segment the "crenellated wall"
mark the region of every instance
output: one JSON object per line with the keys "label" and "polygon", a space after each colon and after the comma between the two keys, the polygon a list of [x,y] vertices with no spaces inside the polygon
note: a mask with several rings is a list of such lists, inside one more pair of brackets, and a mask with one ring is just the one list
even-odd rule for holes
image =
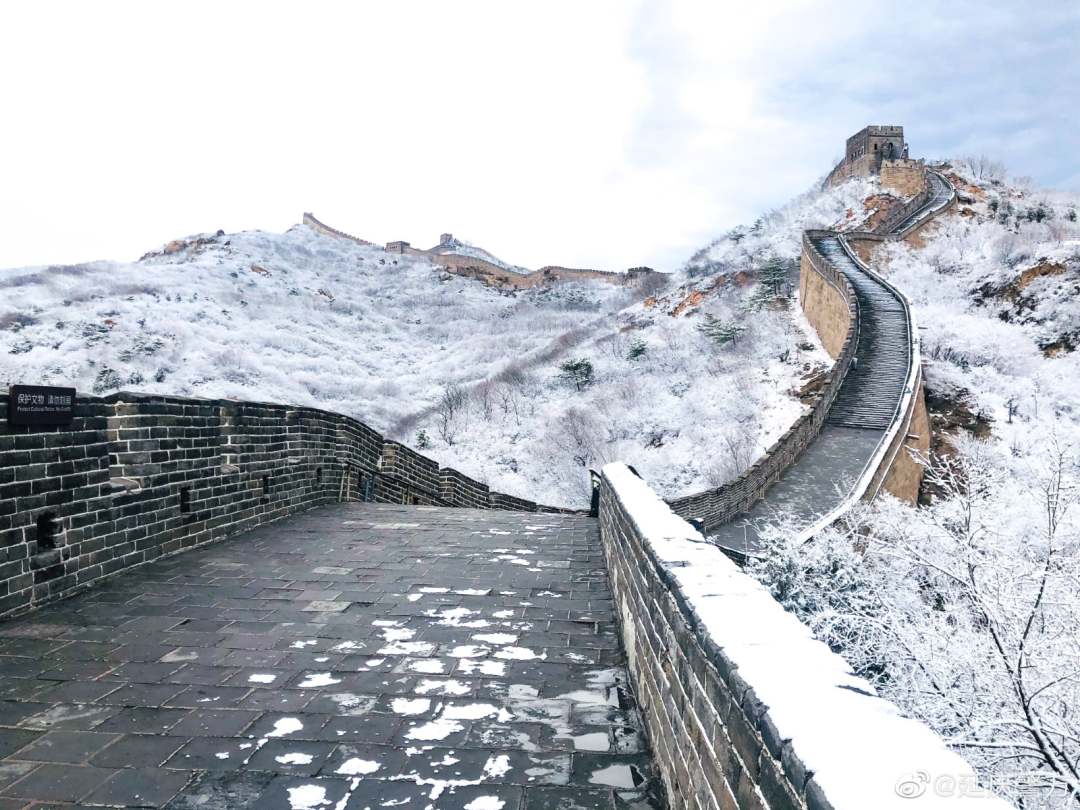
{"label": "crenellated wall", "polygon": [[[444,234],[443,242],[431,249],[416,248],[406,241],[392,241],[382,246],[387,253],[423,258],[451,273],[478,280],[487,285],[502,288],[526,289],[553,283],[572,281],[601,281],[613,284],[633,286],[656,271],[643,267],[632,268],[624,273],[610,271],[549,265],[534,271],[517,272],[477,256],[454,252],[454,248],[446,244],[452,240],[452,234]],[[353,236],[322,223],[312,213],[304,213],[302,223],[323,234],[349,240],[361,245],[379,247],[373,243]]]}
{"label": "crenellated wall", "polygon": [[565,511],[499,493],[396,442],[389,441],[358,420],[321,410],[272,404],[120,393],[104,398],[79,397],[71,426],[28,428],[7,423],[7,395],[0,395],[0,616],[19,612],[160,556],[198,546],[313,507],[343,499],[531,511]]}
{"label": "crenellated wall", "polygon": [[927,187],[925,165],[924,161],[905,158],[883,161],[879,170],[881,185],[905,197],[909,197],[922,193]]}
{"label": "crenellated wall", "polygon": [[800,257],[800,302],[807,319],[818,335],[825,349],[834,360],[839,356],[852,328],[854,318],[853,295],[846,285],[846,278],[842,281],[820,271],[815,261],[815,251],[804,249]]}

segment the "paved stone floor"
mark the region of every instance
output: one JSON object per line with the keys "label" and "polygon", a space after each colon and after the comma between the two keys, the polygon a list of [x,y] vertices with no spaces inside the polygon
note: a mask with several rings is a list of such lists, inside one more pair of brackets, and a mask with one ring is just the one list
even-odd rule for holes
{"label": "paved stone floor", "polygon": [[658,807],[653,777],[623,664],[595,521],[588,518],[348,503],[310,512],[226,542],[154,563],[66,601],[0,624],[0,807],[109,806],[347,810],[388,807],[488,810]]}

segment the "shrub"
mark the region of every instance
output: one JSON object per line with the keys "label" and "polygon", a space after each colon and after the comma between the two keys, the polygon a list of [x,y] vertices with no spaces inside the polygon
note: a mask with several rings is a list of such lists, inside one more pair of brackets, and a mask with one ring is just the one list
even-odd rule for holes
{"label": "shrub", "polygon": [[467,408],[469,400],[469,392],[460,385],[451,383],[446,385],[435,407],[440,436],[448,446],[452,446],[458,433],[467,427]]}

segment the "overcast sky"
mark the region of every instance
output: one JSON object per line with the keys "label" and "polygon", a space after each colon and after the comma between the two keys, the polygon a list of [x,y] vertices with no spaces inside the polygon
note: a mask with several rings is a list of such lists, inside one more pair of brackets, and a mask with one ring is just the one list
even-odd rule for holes
{"label": "overcast sky", "polygon": [[308,210],[338,228],[377,242],[400,238],[428,248],[446,230],[527,267],[550,263],[618,269],[643,264],[670,270],[712,237],[807,189],[839,159],[845,137],[868,123],[904,124],[912,155],[933,158],[985,153],[1046,186],[1080,191],[1080,4],[1076,0],[904,2],[485,2],[178,2],[9,3],[0,26],[0,267],[136,257],[178,236],[215,229],[285,231]]}

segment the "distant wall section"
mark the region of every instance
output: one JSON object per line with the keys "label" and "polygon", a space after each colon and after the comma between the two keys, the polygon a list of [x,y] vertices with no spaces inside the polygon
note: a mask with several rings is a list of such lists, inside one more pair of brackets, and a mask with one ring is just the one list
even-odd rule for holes
{"label": "distant wall section", "polygon": [[374,243],[359,238],[333,228],[316,219],[312,213],[304,212],[302,220],[302,224],[306,225],[320,233],[327,235],[345,239],[364,246],[374,246]]}
{"label": "distant wall section", "polygon": [[[551,265],[529,272],[518,272],[477,256],[453,252],[453,234],[442,234],[440,244],[430,249],[416,248],[406,241],[391,241],[380,247],[388,253],[423,258],[453,274],[475,279],[492,287],[522,289],[570,281],[595,281],[630,286],[640,285],[646,278],[655,275],[655,271],[647,267],[634,267],[624,273],[583,268],[573,268]],[[346,239],[361,245],[375,247],[380,246],[326,225],[310,213],[304,213],[302,223],[325,235]]]}

